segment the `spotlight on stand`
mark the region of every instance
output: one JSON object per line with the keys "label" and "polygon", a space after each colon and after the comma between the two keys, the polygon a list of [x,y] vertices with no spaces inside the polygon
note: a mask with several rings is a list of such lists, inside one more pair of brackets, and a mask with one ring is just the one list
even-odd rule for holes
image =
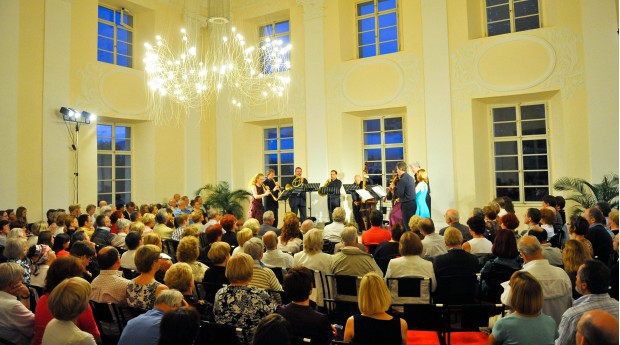
{"label": "spotlight on stand", "polygon": [[96,115],[85,111],[80,112],[72,108],[66,107],[61,107],[59,112],[63,115],[63,120],[69,122],[74,122],[77,124],[89,124],[96,119]]}

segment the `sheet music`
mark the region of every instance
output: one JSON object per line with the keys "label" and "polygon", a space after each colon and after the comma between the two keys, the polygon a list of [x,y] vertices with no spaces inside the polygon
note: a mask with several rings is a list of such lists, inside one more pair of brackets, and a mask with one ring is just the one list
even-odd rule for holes
{"label": "sheet music", "polygon": [[367,190],[363,189],[360,189],[356,190],[356,193],[363,199],[369,200],[370,199],[374,199],[374,198]]}
{"label": "sheet music", "polygon": [[383,186],[376,185],[378,186],[373,186],[371,189],[381,198],[387,195],[385,191],[382,187]]}

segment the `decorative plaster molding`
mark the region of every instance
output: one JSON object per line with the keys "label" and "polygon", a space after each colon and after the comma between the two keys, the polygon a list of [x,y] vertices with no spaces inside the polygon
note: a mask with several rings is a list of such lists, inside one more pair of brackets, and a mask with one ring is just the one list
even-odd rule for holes
{"label": "decorative plaster molding", "polygon": [[[362,59],[362,60],[346,72],[342,83],[343,93],[344,97],[350,102],[356,105],[370,107],[382,105],[388,103],[398,96],[402,91],[404,80],[403,81],[404,72],[400,65],[390,60],[384,59]],[[366,66],[371,66],[374,65],[385,65],[396,70],[398,78],[395,82],[397,85],[394,93],[388,95],[382,99],[368,101],[357,99],[351,96],[347,88],[347,82],[350,77],[360,69]]]}
{"label": "decorative plaster molding", "polygon": [[297,0],[297,3],[303,7],[304,19],[307,20],[312,20],[324,17],[324,8],[325,0]]}

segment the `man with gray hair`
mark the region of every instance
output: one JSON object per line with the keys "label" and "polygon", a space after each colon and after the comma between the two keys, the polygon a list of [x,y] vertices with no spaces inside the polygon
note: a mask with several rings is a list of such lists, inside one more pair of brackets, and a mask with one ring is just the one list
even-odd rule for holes
{"label": "man with gray hair", "polygon": [[277,248],[278,242],[277,234],[273,231],[267,231],[262,237],[262,238],[267,250],[263,255],[262,261],[265,265],[269,267],[280,268],[284,268],[288,269],[292,267],[293,263],[293,256],[289,254],[283,252]]}
{"label": "man with gray hair", "polygon": [[314,222],[310,219],[306,219],[301,225],[300,229],[302,233],[302,234],[306,235],[305,234],[312,229],[316,228],[316,226]]}
{"label": "man with gray hair", "polygon": [[458,211],[454,209],[448,209],[444,215],[447,226],[443,228],[439,231],[439,235],[443,236],[446,229],[451,226],[457,229],[461,232],[463,236],[464,242],[466,242],[473,238],[471,234],[470,234],[468,226],[460,223],[460,216]]}
{"label": "man with gray hair", "polygon": [[34,333],[34,315],[29,309],[30,305],[29,290],[22,282],[24,269],[18,263],[2,263],[0,266],[0,338],[9,340],[18,345],[23,345],[30,344]]}
{"label": "man with gray hair", "polygon": [[576,341],[576,345],[618,345],[619,331],[618,318],[603,310],[592,310],[583,314],[577,325]]}
{"label": "man with gray hair", "polygon": [[207,212],[207,221],[204,227],[204,229],[208,229],[209,226],[220,223],[219,222],[220,216],[220,212],[218,209],[214,208],[210,208]]}
{"label": "man with gray hair", "polygon": [[333,222],[325,226],[323,233],[323,238],[328,240],[331,242],[341,242],[341,234],[345,226],[346,213],[343,207],[337,207],[333,210],[332,219],[333,217]]}
{"label": "man with gray hair", "polygon": [[[518,243],[518,250],[525,263],[522,270],[531,273],[540,283],[543,289],[544,301],[542,311],[553,318],[559,326],[563,313],[572,306],[572,285],[570,279],[565,271],[561,268],[550,265],[548,260],[544,259],[542,252],[542,246],[536,237],[532,236],[523,236]],[[504,290],[501,296],[501,300],[503,304],[510,306],[510,289],[509,280],[501,284]]]}
{"label": "man with gray hair", "polygon": [[156,213],[155,219],[157,224],[153,228],[153,232],[158,235],[159,235],[162,240],[170,239],[172,234],[174,230],[166,225],[166,222],[168,218],[168,214],[166,209],[161,209]]}
{"label": "man with gray hair", "polygon": [[276,228],[273,226],[275,218],[274,217],[274,213],[271,211],[267,211],[263,213],[263,223],[264,224],[260,225],[258,236],[261,237],[265,235],[268,231],[272,231],[276,233],[277,236],[280,236],[281,230]]}
{"label": "man with gray hair", "polygon": [[118,345],[127,345],[138,344],[157,345],[159,340],[160,330],[160,322],[166,312],[182,307],[187,307],[188,305],[184,300],[182,293],[174,289],[162,290],[155,300],[154,308],[141,315],[130,320],[124,329],[119,340]]}
{"label": "man with gray hair", "polygon": [[263,251],[264,245],[262,240],[258,238],[252,238],[243,244],[243,252],[251,256],[254,261],[252,281],[251,279],[249,285],[267,290],[271,290],[282,291],[282,287],[276,277],[274,272],[269,268],[264,267],[264,265],[261,261],[263,257]]}
{"label": "man with gray hair", "polygon": [[342,241],[344,242],[344,246],[338,253],[334,254],[331,267],[333,274],[340,275],[362,276],[370,272],[374,272],[383,277],[383,273],[376,263],[371,254],[368,253],[358,247],[357,229],[354,227],[345,227],[341,234]]}

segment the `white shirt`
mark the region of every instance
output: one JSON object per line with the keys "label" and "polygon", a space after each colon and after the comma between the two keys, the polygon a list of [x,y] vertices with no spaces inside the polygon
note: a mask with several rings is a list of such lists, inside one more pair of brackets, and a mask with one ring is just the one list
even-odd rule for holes
{"label": "white shirt", "polygon": [[430,256],[438,256],[447,253],[447,248],[445,244],[443,236],[436,233],[433,233],[426,235],[422,241],[423,247],[423,252],[422,257]]}
{"label": "white shirt", "polygon": [[18,345],[30,345],[34,332],[34,314],[28,309],[12,295],[3,291],[0,291],[0,337],[11,341]]}
{"label": "white shirt", "polygon": [[432,291],[435,291],[437,284],[436,278],[434,272],[433,266],[431,262],[422,258],[418,255],[408,255],[401,257],[390,260],[390,261],[384,278],[395,278],[417,276],[427,277],[432,279]]}
{"label": "white shirt", "polygon": [[131,281],[122,277],[122,272],[117,270],[101,270],[99,275],[91,282],[92,290],[90,300],[101,303],[113,303],[117,304],[121,303],[125,303],[127,286]]}
{"label": "white shirt", "polygon": [[323,231],[323,238],[328,240],[332,242],[340,242],[341,240],[341,234],[345,227],[344,223],[337,222],[333,222],[330,224],[325,226],[324,230]]}
{"label": "white shirt", "polygon": [[80,330],[72,321],[62,321],[54,318],[46,326],[42,341],[42,345],[96,345],[96,342],[91,334]]}
{"label": "white shirt", "polygon": [[121,258],[121,267],[124,268],[135,270],[137,270],[134,260],[135,256],[136,250],[129,250],[123,254]]}
{"label": "white shirt", "polygon": [[552,224],[542,224],[541,227],[542,228],[547,232],[547,240],[551,239],[555,234],[554,228]]}
{"label": "white shirt", "polygon": [[286,244],[286,245],[282,244],[281,239],[282,238],[278,237],[278,244],[277,248],[281,250],[286,251],[290,253],[296,253],[300,251],[300,247],[302,243],[302,240],[298,238],[290,239]]}
{"label": "white shirt", "polygon": [[30,285],[40,287],[45,287],[45,280],[49,267],[49,265],[39,265],[39,271],[38,275],[34,276],[36,275],[31,274],[31,281]]}
{"label": "white shirt", "polygon": [[488,254],[492,253],[492,249],[493,243],[491,242],[487,239],[483,237],[484,238],[473,238],[467,242],[470,246],[470,254]]}
{"label": "white shirt", "polygon": [[289,268],[293,267],[293,256],[289,254],[285,253],[278,249],[273,250],[267,250],[264,254],[261,260],[266,266],[273,267],[280,267]]}
{"label": "white shirt", "polygon": [[302,266],[312,270],[316,270],[321,272],[324,274],[331,274],[331,269],[332,255],[322,252],[315,253],[313,254],[309,254],[304,251],[295,254],[293,258],[293,267]]}

